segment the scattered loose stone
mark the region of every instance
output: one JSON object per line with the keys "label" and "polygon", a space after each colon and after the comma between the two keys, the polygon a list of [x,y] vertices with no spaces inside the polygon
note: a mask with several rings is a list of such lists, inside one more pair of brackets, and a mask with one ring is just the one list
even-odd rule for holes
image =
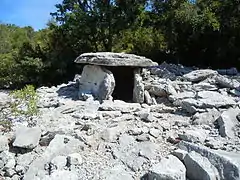
{"label": "scattered loose stone", "polygon": [[187,151],[181,149],[177,149],[171,153],[172,155],[176,156],[179,160],[183,161],[185,157],[188,153]]}
{"label": "scattered loose stone", "polygon": [[157,118],[154,117],[152,113],[148,113],[150,114],[146,114],[144,117],[143,115],[141,119],[146,122],[152,122],[157,121]]}
{"label": "scattered loose stone", "polygon": [[120,166],[116,166],[111,169],[109,169],[105,170],[102,174],[103,174],[101,178],[105,180],[124,180],[122,179],[127,180],[133,180],[133,178],[131,174],[124,169],[124,167],[119,165]]}
{"label": "scattered loose stone", "polygon": [[160,135],[161,131],[160,130],[155,128],[152,128],[149,130],[149,134],[156,138],[158,138]]}
{"label": "scattered loose stone", "polygon": [[131,129],[127,132],[131,135],[132,135],[136,136],[139,135],[143,133],[143,129],[141,128],[135,128]]}
{"label": "scattered loose stone", "polygon": [[0,152],[7,150],[9,150],[8,142],[9,143],[7,136],[0,135]]}
{"label": "scattered loose stone", "polygon": [[142,134],[138,136],[137,137],[137,141],[149,141],[150,139],[149,135],[147,134]]}
{"label": "scattered loose stone", "polygon": [[67,160],[68,160],[68,164],[71,165],[78,165],[82,164],[82,160],[83,162],[81,155],[78,153],[75,153],[68,155]]}
{"label": "scattered loose stone", "polygon": [[36,127],[32,128],[28,128],[23,126],[16,130],[16,137],[13,143],[13,146],[22,148],[31,149],[35,148],[38,144],[41,136],[41,129],[40,129]]}
{"label": "scattered loose stone", "polygon": [[67,157],[65,156],[58,156],[54,157],[51,161],[52,170],[54,166],[54,169],[60,170],[64,169],[64,168],[67,164]]}
{"label": "scattered loose stone", "polygon": [[179,138],[186,141],[191,142],[199,142],[203,143],[205,140],[209,132],[206,131],[202,129],[194,129],[190,130],[187,130],[185,131],[181,134],[179,134]]}
{"label": "scattered loose stone", "polygon": [[58,180],[63,178],[64,176],[64,180],[77,180],[79,179],[77,173],[73,171],[61,170],[59,171],[55,171],[49,176],[45,176],[44,175],[43,180]]}
{"label": "scattered loose stone", "polygon": [[194,124],[201,125],[206,124],[210,124],[214,123],[215,120],[219,118],[218,117],[222,114],[216,109],[214,108],[212,109],[208,109],[207,112],[201,113],[197,113],[192,117],[193,123]]}

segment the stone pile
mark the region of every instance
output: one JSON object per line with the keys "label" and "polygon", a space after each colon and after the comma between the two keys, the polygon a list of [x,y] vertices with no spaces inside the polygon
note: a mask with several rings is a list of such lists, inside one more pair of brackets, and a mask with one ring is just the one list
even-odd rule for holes
{"label": "stone pile", "polygon": [[[236,76],[221,75],[216,71],[209,69],[192,69],[176,65],[169,65],[165,63],[159,67],[145,68],[139,75],[143,83],[145,103],[128,103],[121,100],[104,100],[100,102],[94,99],[91,95],[86,95],[84,101],[78,99],[79,80],[60,85],[56,87],[42,87],[36,90],[39,96],[38,106],[41,111],[34,127],[29,127],[23,122],[14,121],[11,132],[2,132],[0,136],[0,179],[27,180],[58,180],[62,179],[69,180],[90,179],[103,180],[154,180],[187,180],[214,180],[218,179],[225,180],[235,180],[240,179],[240,111],[239,106],[240,82]],[[8,105],[8,93],[1,93],[0,98],[1,115]]]}

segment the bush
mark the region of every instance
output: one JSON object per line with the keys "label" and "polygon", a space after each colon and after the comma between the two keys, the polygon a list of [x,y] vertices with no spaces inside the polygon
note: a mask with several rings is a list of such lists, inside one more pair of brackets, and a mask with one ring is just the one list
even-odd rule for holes
{"label": "bush", "polygon": [[25,117],[27,120],[29,124],[33,124],[32,119],[33,117],[39,115],[39,110],[37,106],[38,96],[33,86],[32,85],[28,85],[23,88],[24,89],[16,90],[10,93],[14,100],[13,101],[11,104],[11,113],[16,117]]}

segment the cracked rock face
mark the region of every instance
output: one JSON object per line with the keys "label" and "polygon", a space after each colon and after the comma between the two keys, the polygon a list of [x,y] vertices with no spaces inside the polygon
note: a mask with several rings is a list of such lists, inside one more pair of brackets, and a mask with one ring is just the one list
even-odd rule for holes
{"label": "cracked rock face", "polygon": [[[128,103],[121,100],[104,100],[100,102],[90,96],[83,100],[78,99],[79,84],[88,82],[81,79],[54,87],[43,87],[36,89],[39,96],[38,106],[40,113],[33,128],[29,126],[26,118],[22,117],[20,121],[10,113],[9,103],[11,99],[7,92],[0,92],[0,116],[12,122],[12,129],[8,131],[0,131],[0,179],[47,180],[69,179],[96,180],[134,180],[153,180],[206,179],[235,180],[240,179],[240,146],[239,95],[233,92],[238,91],[239,76],[220,75],[214,70],[196,70],[192,68],[164,63],[158,67],[147,69],[137,75],[141,82],[135,82],[141,90],[142,96],[138,97],[141,103]],[[100,95],[109,94],[111,85],[104,81],[106,88],[101,89],[98,85]],[[99,85],[103,81],[98,81]],[[0,129],[5,128],[0,125]]]}

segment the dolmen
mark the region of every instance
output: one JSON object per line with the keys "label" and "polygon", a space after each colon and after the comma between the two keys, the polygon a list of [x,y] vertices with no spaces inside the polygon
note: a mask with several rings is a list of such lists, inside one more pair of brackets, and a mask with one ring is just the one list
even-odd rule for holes
{"label": "dolmen", "polygon": [[157,66],[158,64],[150,59],[132,54],[121,53],[103,52],[99,52],[95,53],[85,53],[76,58],[75,62],[84,65],[79,85],[79,96],[80,98],[91,96],[101,101],[103,100],[116,99],[133,102],[140,103],[144,103],[144,86],[142,82],[141,72],[143,68],[148,67]]}

